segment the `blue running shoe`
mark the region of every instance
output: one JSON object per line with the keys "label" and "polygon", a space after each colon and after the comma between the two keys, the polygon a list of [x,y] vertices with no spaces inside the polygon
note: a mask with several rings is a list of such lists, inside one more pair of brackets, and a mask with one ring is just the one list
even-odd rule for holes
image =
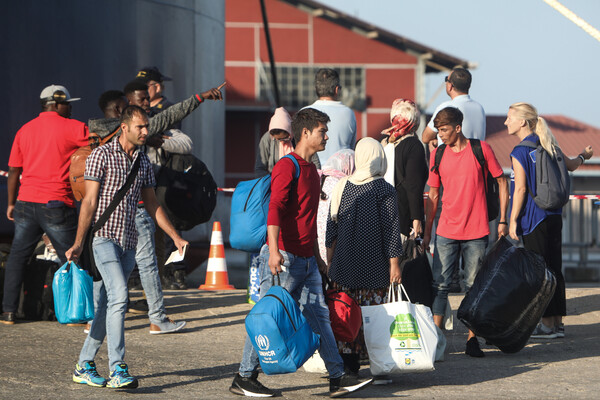
{"label": "blue running shoe", "polygon": [[76,368],[73,374],[73,381],[77,383],[86,384],[95,387],[102,387],[106,386],[107,381],[103,377],[99,375],[96,369],[95,363],[92,361],[90,362],[84,362],[83,368],[76,364]]}
{"label": "blue running shoe", "polygon": [[107,383],[107,387],[112,388],[137,388],[139,383],[137,379],[132,376],[128,373],[128,366],[124,363],[117,365],[115,369],[111,372],[109,381]]}

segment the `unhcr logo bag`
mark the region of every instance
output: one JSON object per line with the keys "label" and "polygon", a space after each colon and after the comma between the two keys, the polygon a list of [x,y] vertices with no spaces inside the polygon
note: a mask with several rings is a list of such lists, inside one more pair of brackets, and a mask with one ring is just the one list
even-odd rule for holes
{"label": "unhcr logo bag", "polygon": [[291,373],[296,371],[300,367],[311,357],[318,348],[320,343],[319,336],[313,332],[310,326],[302,314],[296,302],[285,288],[273,285],[265,296],[255,305],[245,319],[246,330],[254,348],[258,354],[261,367],[264,373],[268,375]]}
{"label": "unhcr logo bag", "polygon": [[[398,288],[390,286],[387,303],[371,306],[362,306],[363,325],[365,342],[367,347],[372,375],[383,375],[410,372],[422,372],[434,370],[434,363],[438,341],[438,336],[431,311],[427,306],[399,300]],[[408,297],[403,286],[401,286],[407,299]]]}

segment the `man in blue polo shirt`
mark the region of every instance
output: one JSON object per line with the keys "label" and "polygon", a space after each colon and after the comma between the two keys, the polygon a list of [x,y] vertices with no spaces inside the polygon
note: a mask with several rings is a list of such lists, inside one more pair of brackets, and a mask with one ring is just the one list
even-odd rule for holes
{"label": "man in blue polo shirt", "polygon": [[455,67],[445,79],[446,85],[446,92],[451,99],[439,105],[435,110],[429,122],[422,135],[422,139],[425,144],[431,144],[430,151],[439,144],[441,144],[435,127],[433,121],[439,111],[449,106],[458,108],[464,116],[462,131],[465,137],[474,139],[485,140],[486,132],[486,119],[485,112],[482,106],[471,98],[468,93],[472,82],[472,77],[469,71],[461,67]]}

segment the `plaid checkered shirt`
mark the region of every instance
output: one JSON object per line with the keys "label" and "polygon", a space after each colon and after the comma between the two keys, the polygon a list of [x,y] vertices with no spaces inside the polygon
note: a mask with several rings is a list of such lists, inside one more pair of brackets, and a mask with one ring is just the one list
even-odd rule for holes
{"label": "plaid checkered shirt", "polygon": [[108,207],[118,191],[123,185],[136,158],[141,157],[137,176],[124,198],[116,208],[102,228],[95,233],[95,237],[102,237],[110,239],[118,243],[124,250],[136,248],[137,242],[137,231],[135,223],[135,217],[141,194],[141,189],[155,186],[155,180],[153,170],[147,155],[136,149],[132,161],[121,146],[117,137],[107,144],[94,149],[86,161],[84,179],[97,181],[101,184],[97,208],[93,221],[97,221],[102,214]]}

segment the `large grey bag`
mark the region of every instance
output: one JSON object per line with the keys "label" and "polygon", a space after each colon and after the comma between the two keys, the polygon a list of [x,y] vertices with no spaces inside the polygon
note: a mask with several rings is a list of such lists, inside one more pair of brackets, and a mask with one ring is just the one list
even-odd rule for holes
{"label": "large grey bag", "polygon": [[565,157],[560,148],[556,147],[556,158],[549,154],[542,146],[530,141],[526,140],[517,145],[535,149],[536,171],[536,187],[535,194],[528,186],[528,191],[538,207],[545,210],[552,210],[560,208],[568,202],[570,194],[570,179],[565,161]]}

